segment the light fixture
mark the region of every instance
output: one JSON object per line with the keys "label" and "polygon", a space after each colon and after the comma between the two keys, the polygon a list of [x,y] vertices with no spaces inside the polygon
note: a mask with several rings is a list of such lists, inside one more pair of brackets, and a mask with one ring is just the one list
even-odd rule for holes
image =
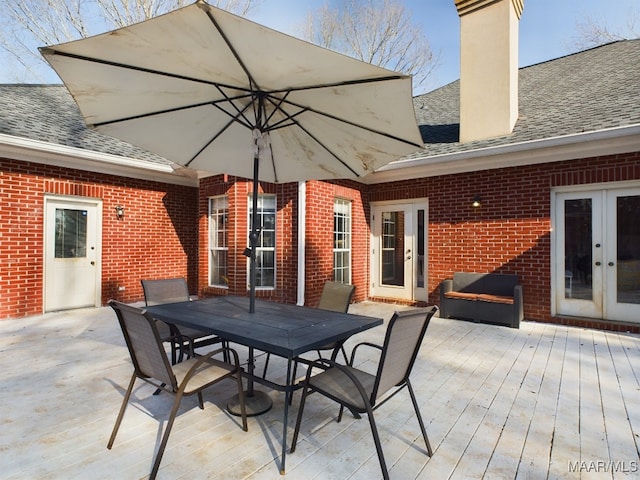
{"label": "light fixture", "polygon": [[118,206],[115,206],[116,216],[117,214],[118,219],[122,219],[124,216],[124,207],[120,205],[116,205]]}
{"label": "light fixture", "polygon": [[479,208],[481,205],[481,199],[477,194],[473,199],[472,203],[472,207],[475,208]]}

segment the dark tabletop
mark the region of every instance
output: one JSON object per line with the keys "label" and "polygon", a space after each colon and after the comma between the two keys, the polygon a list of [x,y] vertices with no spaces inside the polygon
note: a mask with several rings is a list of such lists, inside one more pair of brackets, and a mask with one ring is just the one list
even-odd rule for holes
{"label": "dark tabletop", "polygon": [[147,311],[155,318],[167,322],[194,328],[212,333],[230,341],[289,358],[294,357],[332,342],[344,340],[357,333],[383,324],[383,320],[379,318],[335,312],[286,304],[256,300],[254,313],[249,313],[249,297],[224,296],[206,299],[147,307]]}

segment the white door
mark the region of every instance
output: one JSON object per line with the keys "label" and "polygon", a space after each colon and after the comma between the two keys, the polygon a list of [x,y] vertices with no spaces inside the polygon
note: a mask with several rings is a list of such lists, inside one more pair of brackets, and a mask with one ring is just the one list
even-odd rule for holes
{"label": "white door", "polygon": [[606,318],[613,320],[619,320],[640,323],[640,188],[612,190],[606,192],[606,199],[607,211],[605,221],[606,238],[605,249],[605,255],[603,260],[604,280],[607,287],[605,293]]}
{"label": "white door", "polygon": [[560,193],[556,194],[556,240],[557,260],[555,266],[556,303],[558,314],[622,321],[640,322],[640,188],[628,189],[614,189]]}
{"label": "white door", "polygon": [[427,274],[426,264],[427,242],[427,209],[426,200],[418,203],[401,203],[372,206],[372,284],[371,295],[377,297],[383,297],[407,300],[427,300],[426,280]]}
{"label": "white door", "polygon": [[45,311],[52,311],[100,305],[100,264],[100,218],[101,204],[97,201],[54,198],[45,198],[45,268],[44,297]]}

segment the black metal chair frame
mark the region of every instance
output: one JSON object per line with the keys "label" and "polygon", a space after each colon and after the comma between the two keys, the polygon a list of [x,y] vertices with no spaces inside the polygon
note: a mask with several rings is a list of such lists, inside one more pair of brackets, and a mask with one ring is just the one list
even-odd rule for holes
{"label": "black metal chair frame", "polygon": [[[354,348],[348,365],[341,365],[333,360],[321,359],[311,364],[304,381],[303,391],[290,450],[292,454],[295,450],[307,396],[316,391],[341,405],[337,420],[341,421],[344,408],[349,409],[358,419],[360,413],[367,413],[384,480],[388,479],[389,475],[373,413],[406,387],[408,389],[429,457],[433,454],[414,391],[409,378],[427,328],[438,307],[433,306],[428,309],[414,309],[395,312],[389,323],[382,346],[366,342],[359,343]],[[395,366],[396,358],[409,352],[392,351],[391,347],[402,349],[394,344],[394,330],[405,322],[418,322],[409,340],[414,344],[410,357],[401,359],[404,371],[398,372],[389,371]],[[374,376],[353,367],[358,349],[364,345],[381,351],[377,372]],[[316,375],[312,375],[313,366],[326,370]],[[363,381],[370,386],[365,388]]]}
{"label": "black metal chair frame", "polygon": [[[170,342],[171,348],[171,363],[175,364],[181,361],[194,355],[195,349],[224,342],[221,338],[206,332],[190,329],[181,328],[175,325],[162,322],[168,329],[168,334],[162,335],[164,341]],[[146,306],[187,301],[191,300],[186,281],[180,277],[175,278],[155,279],[151,280],[147,279],[141,280]]]}
{"label": "black metal chair frame", "polygon": [[[111,449],[119,429],[136,380],[140,379],[175,396],[173,404],[153,465],[149,478],[152,480],[156,477],[165,448],[183,396],[198,395],[199,408],[204,409],[202,390],[226,378],[234,378],[238,387],[238,393],[241,409],[242,427],[244,431],[248,430],[242,378],[242,369],[239,365],[237,352],[226,347],[215,350],[196,358],[191,358],[177,365],[171,365],[162,344],[163,342],[156,325],[156,321],[144,310],[112,300],[108,303],[115,311],[127,345],[134,368],[133,372],[108,443],[106,448]],[[233,358],[233,364],[210,358],[223,350],[226,358]],[[205,376],[192,390],[189,381],[199,375]],[[174,368],[180,368],[180,381],[174,372]],[[206,375],[206,369],[216,368],[210,375]]]}

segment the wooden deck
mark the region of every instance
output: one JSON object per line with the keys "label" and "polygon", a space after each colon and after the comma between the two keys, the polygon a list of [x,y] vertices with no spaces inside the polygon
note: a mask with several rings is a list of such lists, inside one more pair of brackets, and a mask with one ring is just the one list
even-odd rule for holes
{"label": "wooden deck", "polygon": [[[428,459],[407,393],[403,392],[378,411],[377,419],[392,479],[519,479],[640,478],[640,336],[525,322],[520,330],[435,318],[429,328],[412,379],[435,453]],[[132,369],[114,314],[108,307],[58,313],[16,320],[0,321],[0,352],[3,364],[0,379],[0,477],[4,479],[137,479],[147,477],[172,398],[167,395],[152,396],[152,387],[138,384],[112,451],[105,447]],[[158,479],[373,479],[381,476],[366,418],[357,422],[348,414],[340,425],[333,420],[338,410],[318,395],[309,398],[297,451],[287,456],[287,473],[283,478],[278,472],[282,422],[283,395],[270,391],[275,406],[268,413],[250,419],[247,434],[240,429],[237,418],[226,414],[225,402],[233,393],[233,382],[205,394],[205,410],[198,410],[195,398],[185,399],[170,438]],[[366,303],[353,306],[351,311],[390,317],[394,306]],[[346,346],[365,340],[381,342],[384,326],[354,337]],[[283,376],[284,361],[271,357],[270,376]],[[300,393],[296,394],[290,415],[290,441]]]}

